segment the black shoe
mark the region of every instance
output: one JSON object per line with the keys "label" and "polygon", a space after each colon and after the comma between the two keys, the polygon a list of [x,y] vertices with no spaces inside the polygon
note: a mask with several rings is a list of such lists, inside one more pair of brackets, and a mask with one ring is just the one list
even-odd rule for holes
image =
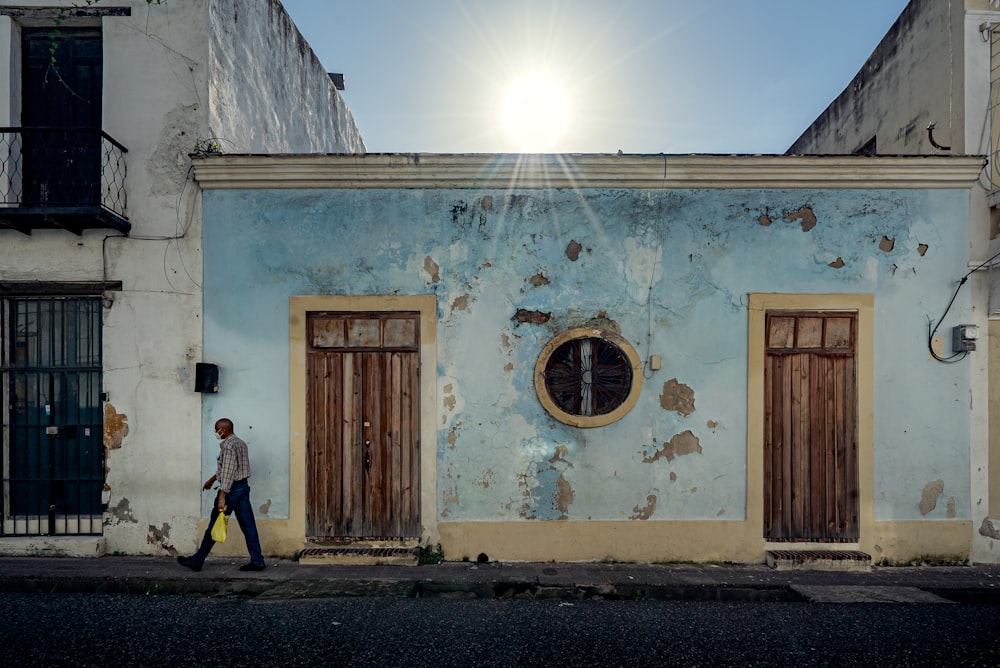
{"label": "black shoe", "polygon": [[264,564],[256,564],[251,562],[241,566],[239,569],[241,571],[262,571],[266,568]]}
{"label": "black shoe", "polygon": [[200,572],[202,569],[202,564],[198,563],[192,561],[190,557],[182,556],[178,556],[177,561],[179,564],[196,572]]}

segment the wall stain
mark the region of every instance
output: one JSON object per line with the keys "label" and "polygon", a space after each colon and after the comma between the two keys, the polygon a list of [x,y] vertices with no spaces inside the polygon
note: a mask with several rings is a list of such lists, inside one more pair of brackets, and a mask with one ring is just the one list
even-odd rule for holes
{"label": "wall stain", "polygon": [[488,469],[483,472],[480,478],[473,480],[473,484],[474,484],[484,489],[488,489],[496,482],[496,474],[492,469]]}
{"label": "wall stain", "polygon": [[258,510],[262,515],[267,515],[272,504],[272,501],[269,497],[265,503],[260,505]]}
{"label": "wall stain", "polygon": [[956,500],[954,496],[952,496],[947,498],[946,513],[946,517],[953,520],[956,516]]}
{"label": "wall stain", "polygon": [[138,523],[131,510],[129,500],[123,497],[115,507],[109,507],[105,516],[104,524],[108,526],[118,525],[124,522],[133,523]]}
{"label": "wall stain", "polygon": [[118,413],[112,404],[106,403],[104,409],[104,419],[103,423],[104,437],[104,445],[107,450],[117,449],[121,448],[124,438],[129,434],[129,429],[126,415]]}
{"label": "wall stain", "polygon": [[669,477],[670,481],[675,482],[676,482],[677,478],[677,476],[675,472],[671,471],[669,475]]}
{"label": "wall stain", "polygon": [[918,245],[918,254],[922,257],[924,256],[929,248],[930,247],[926,244],[922,243]]}
{"label": "wall stain", "polygon": [[162,528],[159,529],[153,525],[148,525],[147,538],[147,544],[154,545],[158,545],[172,556],[176,556],[178,553],[169,539],[170,535],[170,524],[164,523]]}
{"label": "wall stain", "polygon": [[657,502],[657,497],[651,494],[646,497],[647,504],[641,508],[638,504],[632,508],[633,515],[628,518],[631,520],[647,520],[651,517],[655,510]]}
{"label": "wall stain", "polygon": [[557,470],[555,465],[557,462],[566,464],[569,468],[574,468],[573,464],[566,459],[569,450],[567,446],[563,445],[555,446],[555,453],[548,461],[550,465],[550,470]]}
{"label": "wall stain", "polygon": [[443,391],[445,394],[443,401],[444,406],[451,411],[455,410],[456,403],[456,399],[453,393],[453,385],[450,383],[443,387]]}
{"label": "wall stain", "polygon": [[440,267],[430,256],[426,256],[424,262],[424,271],[430,275],[431,283],[440,283]]}
{"label": "wall stain", "polygon": [[921,515],[926,516],[936,508],[937,500],[943,493],[944,489],[944,485],[943,480],[938,480],[927,483],[924,487],[922,491],[919,507]]}
{"label": "wall stain", "polygon": [[539,272],[531,277],[529,281],[533,287],[539,287],[550,283],[549,279],[544,275],[544,272]]}
{"label": "wall stain", "polygon": [[552,316],[551,312],[531,311],[519,308],[511,320],[522,323],[539,324],[543,324],[549,321]]}
{"label": "wall stain", "polygon": [[844,267],[845,263],[842,258],[838,256],[838,257],[835,261],[828,263],[828,266],[832,268],[839,269]]}
{"label": "wall stain", "polygon": [[665,444],[663,448],[657,451],[650,457],[647,451],[643,451],[643,463],[652,463],[664,457],[669,461],[673,461],[676,457],[689,454],[702,453],[702,449],[698,438],[689,429],[674,436],[670,441]]}
{"label": "wall stain", "polygon": [[800,225],[803,232],[807,232],[814,228],[817,224],[817,219],[811,207],[806,206],[799,209],[798,211],[786,214],[785,220],[789,222],[794,222],[800,220]]}
{"label": "wall stain", "polygon": [[486,211],[492,210],[493,206],[493,198],[489,195],[484,195],[481,200],[481,208]]}
{"label": "wall stain", "polygon": [[1000,540],[1000,528],[996,527],[989,518],[984,518],[984,519],[979,529],[979,534],[994,540]]}
{"label": "wall stain", "polygon": [[767,227],[771,225],[773,221],[767,212],[757,218],[757,222],[761,225]]}
{"label": "wall stain", "polygon": [[556,482],[557,489],[555,493],[555,504],[560,513],[559,520],[565,520],[569,519],[569,507],[573,502],[575,497],[575,493],[569,483],[562,474],[560,475]]}
{"label": "wall stain", "polygon": [[879,247],[883,252],[890,253],[894,248],[895,240],[891,239],[886,236],[883,236],[881,242],[879,243]]}
{"label": "wall stain", "polygon": [[667,381],[663,384],[663,390],[659,398],[661,407],[665,410],[678,412],[685,416],[690,415],[695,409],[695,396],[693,390],[688,386],[680,383],[674,378]]}
{"label": "wall stain", "polygon": [[460,421],[455,423],[449,431],[447,436],[448,448],[452,450],[456,449],[456,444],[458,439],[460,435],[460,429],[462,422]]}
{"label": "wall stain", "polygon": [[581,244],[572,239],[566,248],[565,252],[567,256],[570,260],[574,262],[578,260],[580,253],[583,248]]}

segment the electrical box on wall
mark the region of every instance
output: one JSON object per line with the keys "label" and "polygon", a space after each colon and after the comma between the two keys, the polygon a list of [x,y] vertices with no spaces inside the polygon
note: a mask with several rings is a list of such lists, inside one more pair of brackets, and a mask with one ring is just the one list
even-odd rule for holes
{"label": "electrical box on wall", "polygon": [[202,363],[196,363],[195,386],[195,391],[205,393],[217,393],[219,389],[219,368],[216,364]]}
{"label": "electrical box on wall", "polygon": [[976,350],[976,342],[979,337],[979,327],[976,325],[964,324],[966,325],[958,325],[953,328],[953,352],[967,352]]}

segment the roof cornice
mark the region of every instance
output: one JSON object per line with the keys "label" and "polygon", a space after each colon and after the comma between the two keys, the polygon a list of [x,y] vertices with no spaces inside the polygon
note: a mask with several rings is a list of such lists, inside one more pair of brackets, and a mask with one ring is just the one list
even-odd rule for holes
{"label": "roof cornice", "polygon": [[971,189],[985,164],[981,156],[895,156],[891,157],[736,155],[499,154],[308,154],[300,155],[192,155],[196,179],[204,189],[339,188],[637,188],[642,189],[683,188],[811,188],[912,189],[936,188]]}

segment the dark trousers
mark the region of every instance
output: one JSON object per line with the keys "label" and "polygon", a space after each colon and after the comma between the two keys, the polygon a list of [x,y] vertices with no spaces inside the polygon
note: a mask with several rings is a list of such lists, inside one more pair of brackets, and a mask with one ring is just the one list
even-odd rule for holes
{"label": "dark trousers", "polygon": [[[235,481],[226,497],[227,510],[226,514],[230,516],[234,513],[239,526],[244,536],[251,563],[258,565],[265,565],[250,499],[250,488],[247,480]],[[213,506],[209,521],[201,545],[195,554],[190,559],[193,564],[203,564],[215,543],[211,536],[211,529],[219,513],[217,506]]]}

